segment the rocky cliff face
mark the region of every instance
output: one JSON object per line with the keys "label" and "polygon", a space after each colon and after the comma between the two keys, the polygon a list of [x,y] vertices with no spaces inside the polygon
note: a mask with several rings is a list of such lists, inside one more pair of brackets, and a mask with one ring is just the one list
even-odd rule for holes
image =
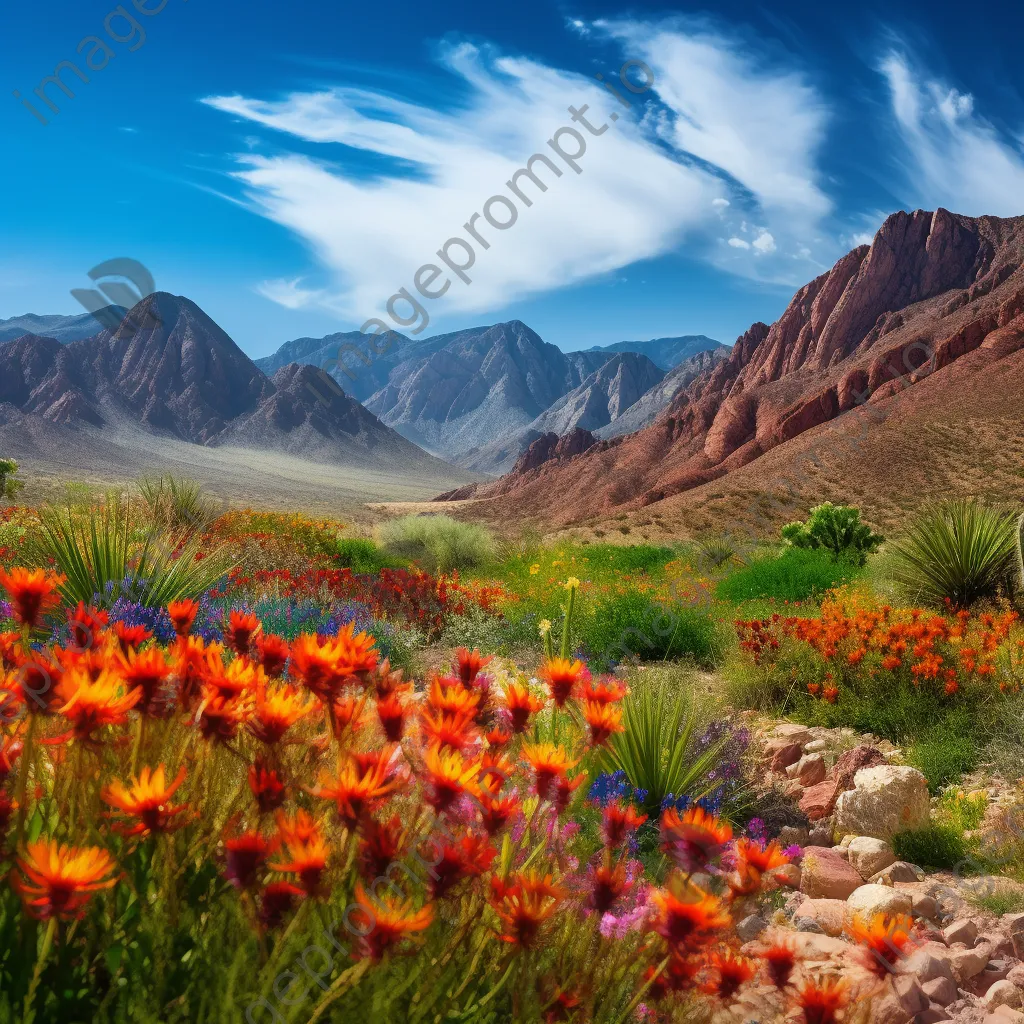
{"label": "rocky cliff face", "polygon": [[118,329],[64,345],[52,339],[27,336],[0,346],[0,410],[6,418],[20,414],[44,423],[101,428],[130,424],[196,444],[233,445],[290,451],[312,458],[366,462],[374,452],[391,464],[424,464],[437,462],[383,424],[314,367],[293,365],[280,369],[272,382],[198,306],[184,298],[156,292],[139,303]]}
{"label": "rocky cliff face", "polygon": [[775,325],[755,324],[738,339],[728,358],[681,389],[654,424],[614,445],[606,440],[567,460],[554,455],[541,465],[519,470],[479,491],[481,495],[506,496],[538,510],[545,495],[556,500],[555,517],[569,521],[618,506],[648,504],[744,466],[803,433],[864,404],[879,405],[934,374],[977,373],[989,364],[957,362],[980,346],[1008,355],[1024,344],[1024,218],[968,218],[941,210],[894,214],[887,219],[870,246],[861,246],[846,255],[829,271],[800,289]]}

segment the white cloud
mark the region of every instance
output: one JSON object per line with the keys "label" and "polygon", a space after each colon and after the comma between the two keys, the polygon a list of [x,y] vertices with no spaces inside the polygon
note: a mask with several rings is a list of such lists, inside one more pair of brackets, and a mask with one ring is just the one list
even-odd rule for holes
{"label": "white cloud", "polygon": [[750,243],[743,239],[736,237],[732,237],[728,239],[728,244],[733,247],[745,250],[749,250],[751,247]]}
{"label": "white cloud", "polygon": [[1020,216],[1024,209],[1024,160],[1019,141],[1006,138],[992,123],[976,112],[973,97],[919,71],[905,54],[891,50],[879,65],[889,85],[893,112],[904,147],[899,159],[906,173],[905,191],[910,202],[932,209],[939,205],[966,215]]}
{"label": "white cloud", "polygon": [[[806,236],[831,205],[817,184],[814,158],[825,120],[821,101],[797,74],[765,68],[729,39],[671,26],[573,24],[573,28],[619,37],[629,57],[648,56],[657,77],[641,122],[623,109],[593,78],[463,44],[445,49],[442,62],[466,87],[459,109],[439,110],[365,88],[342,86],[269,100],[238,95],[210,97],[203,102],[226,113],[285,134],[286,151],[239,153],[235,172],[253,209],[296,232],[314,251],[333,281],[329,290],[304,289],[295,281],[264,282],[259,291],[290,307],[319,304],[359,321],[382,314],[386,301],[401,287],[412,289],[413,274],[452,236],[470,237],[462,225],[493,195],[511,195],[505,184],[532,153],[545,152],[564,173],[558,178],[541,165],[549,190],[541,195],[528,180],[520,183],[535,202],[528,208],[518,201],[518,220],[508,232],[477,224],[491,248],[477,246],[470,286],[455,278],[443,299],[425,302],[432,318],[448,312],[494,311],[521,297],[563,287],[690,244],[690,252],[718,261],[710,226],[717,221],[730,234],[744,214],[769,225],[755,255],[793,248],[792,239]],[[610,124],[597,138],[581,128],[587,147],[577,176],[546,145],[557,129],[570,124],[570,102],[594,125]],[[346,167],[351,154],[337,143],[375,157],[376,178]],[[735,272],[764,277],[766,261],[737,256],[726,264]],[[314,154],[287,150],[287,137],[321,146]]]}
{"label": "white cloud", "polygon": [[283,279],[277,279],[260,282],[255,289],[259,294],[272,301],[289,309],[299,309],[310,305],[313,301],[323,297],[323,291],[302,288],[300,284],[301,278],[287,280]]}
{"label": "white cloud", "polygon": [[762,255],[773,253],[776,249],[776,245],[775,240],[771,233],[763,230],[757,237],[752,244],[753,249]]}

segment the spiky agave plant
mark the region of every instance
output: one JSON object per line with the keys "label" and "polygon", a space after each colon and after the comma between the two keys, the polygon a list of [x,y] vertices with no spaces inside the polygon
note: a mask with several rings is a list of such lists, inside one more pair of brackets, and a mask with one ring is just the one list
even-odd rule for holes
{"label": "spiky agave plant", "polygon": [[39,553],[54,562],[66,580],[61,589],[64,600],[73,606],[80,601],[105,604],[115,601],[130,588],[132,599],[150,607],[158,607],[183,598],[195,598],[210,588],[234,566],[223,546],[205,553],[200,534],[176,532],[154,522],[137,533],[129,499],[81,514],[55,507],[45,508],[40,513]]}
{"label": "spiky agave plant", "polygon": [[983,598],[994,596],[1001,586],[1011,582],[1015,558],[1019,560],[1020,523],[1009,510],[985,505],[973,499],[957,499],[926,507],[911,526],[906,536],[894,545],[896,560],[893,577],[914,601],[940,606],[947,601],[959,608],[964,608]]}

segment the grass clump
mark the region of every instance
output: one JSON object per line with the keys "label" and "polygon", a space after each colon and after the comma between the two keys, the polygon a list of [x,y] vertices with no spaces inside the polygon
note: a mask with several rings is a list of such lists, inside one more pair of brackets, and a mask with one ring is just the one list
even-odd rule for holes
{"label": "grass clump", "polygon": [[957,781],[976,767],[979,757],[975,726],[967,712],[961,709],[948,715],[944,720],[923,732],[912,744],[907,751],[907,759],[910,764],[919,769],[928,781],[929,790],[934,794],[947,785]]}
{"label": "grass clump", "polygon": [[371,540],[363,538],[346,538],[337,540],[334,562],[342,568],[348,568],[357,573],[374,575],[384,568],[399,568],[402,561],[388,554]]}
{"label": "grass clump", "polygon": [[493,558],[495,549],[493,537],[485,527],[477,524],[465,523],[443,515],[418,515],[403,517],[385,522],[378,527],[378,537],[383,548],[393,555],[413,561],[430,572],[442,573],[479,567]]}
{"label": "grass clump", "polygon": [[968,855],[968,848],[963,836],[963,832],[950,824],[934,824],[922,829],[904,831],[895,834],[892,839],[893,850],[898,860],[906,861],[919,866],[943,869],[953,868],[962,863]]}
{"label": "grass clump", "polygon": [[998,917],[1011,913],[1019,913],[1024,911],[1024,892],[1008,889],[997,889],[987,892],[972,893],[969,888],[965,890],[966,898],[978,908]]}
{"label": "grass clump", "polygon": [[710,668],[721,660],[724,650],[724,641],[716,621],[707,609],[685,605],[660,605],[645,594],[634,591],[628,591],[599,600],[588,615],[582,619],[579,629],[581,641],[597,670],[602,671],[618,663],[637,660],[647,661],[689,658],[700,666]]}
{"label": "grass clump", "polygon": [[915,520],[905,538],[895,545],[894,579],[912,600],[939,607],[947,602],[959,608],[966,608],[980,599],[993,597],[1003,588],[1012,587],[1017,557],[1017,531],[1015,517],[1007,510],[984,505],[974,500],[960,499],[928,507]]}
{"label": "grass clump", "polygon": [[849,561],[834,558],[826,550],[793,547],[776,554],[757,558],[729,574],[719,582],[716,591],[717,598],[735,602],[763,599],[802,601],[825,592],[850,581],[858,575],[858,568]]}

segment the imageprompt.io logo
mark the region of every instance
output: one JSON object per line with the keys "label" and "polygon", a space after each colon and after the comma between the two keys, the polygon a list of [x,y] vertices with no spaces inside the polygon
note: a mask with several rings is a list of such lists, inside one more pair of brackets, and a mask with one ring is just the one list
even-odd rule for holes
{"label": "imageprompt.io logo", "polygon": [[143,326],[154,326],[161,321],[151,306],[146,311],[144,324],[137,324],[120,313],[120,309],[130,310],[155,290],[154,278],[147,268],[139,262],[130,258],[116,258],[101,263],[87,272],[90,279],[97,283],[98,289],[71,289],[71,295],[105,327],[115,331],[123,322],[133,329]]}

